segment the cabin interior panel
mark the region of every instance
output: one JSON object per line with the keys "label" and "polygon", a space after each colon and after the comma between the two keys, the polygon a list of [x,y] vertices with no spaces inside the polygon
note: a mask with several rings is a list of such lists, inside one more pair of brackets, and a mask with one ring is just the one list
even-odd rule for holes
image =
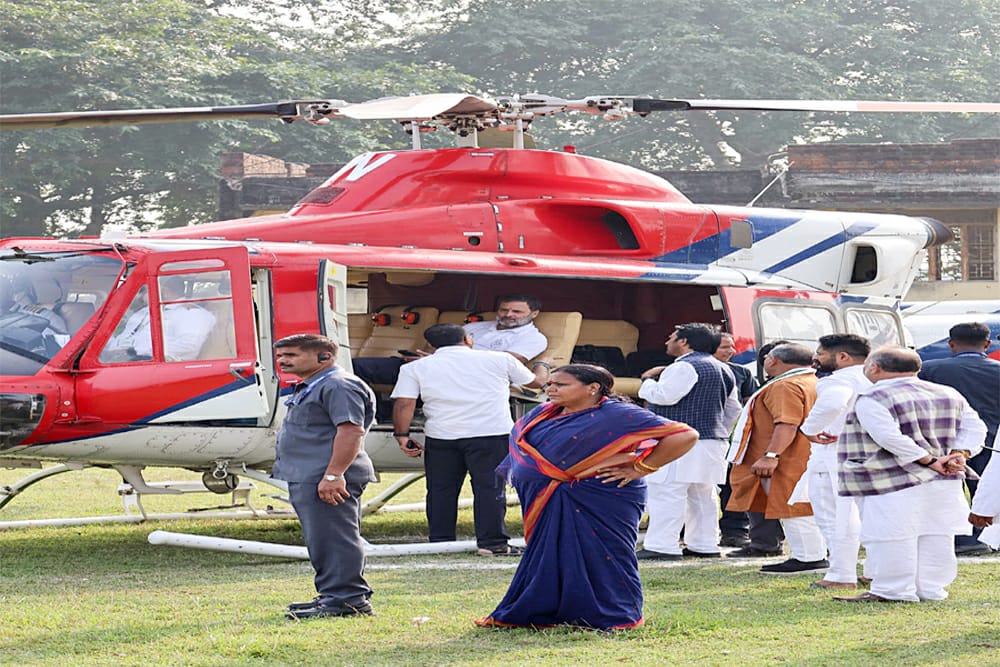
{"label": "cabin interior panel", "polygon": [[639,329],[639,350],[662,350],[664,342],[675,325],[690,322],[707,322],[725,327],[723,312],[713,308],[712,297],[719,293],[713,286],[501,275],[452,274],[400,274],[370,273],[366,278],[355,276],[354,285],[367,287],[370,313],[388,305],[432,306],[441,311],[492,312],[498,297],[509,294],[531,294],[541,299],[543,311],[580,311],[585,319],[624,320],[633,324]]}

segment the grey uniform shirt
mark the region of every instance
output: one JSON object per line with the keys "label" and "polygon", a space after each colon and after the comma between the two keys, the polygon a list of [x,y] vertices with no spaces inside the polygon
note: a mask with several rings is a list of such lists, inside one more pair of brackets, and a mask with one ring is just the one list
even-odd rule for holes
{"label": "grey uniform shirt", "polygon": [[[273,478],[291,482],[319,483],[331,458],[338,424],[348,422],[368,430],[374,421],[374,393],[362,380],[336,366],[329,374],[321,373],[298,385],[286,402],[288,409],[277,438],[277,455],[272,471]],[[350,481],[376,481],[372,463],[363,449],[345,473]]]}

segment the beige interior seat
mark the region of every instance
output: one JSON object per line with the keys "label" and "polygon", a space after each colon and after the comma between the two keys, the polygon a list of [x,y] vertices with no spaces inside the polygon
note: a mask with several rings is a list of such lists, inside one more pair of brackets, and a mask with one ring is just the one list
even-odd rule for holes
{"label": "beige interior seat", "polygon": [[[429,327],[437,323],[439,311],[433,307],[388,306],[377,312],[389,316],[388,324],[381,326],[373,326],[372,331],[360,346],[357,353],[357,357],[380,357],[397,356],[400,349],[414,350],[423,347],[425,343],[423,333]],[[403,320],[404,311],[414,313],[420,317],[415,324],[406,324]]]}
{"label": "beige interior seat", "polygon": [[[469,311],[443,311],[439,314],[438,321],[439,324],[454,324],[463,325],[466,323],[466,319],[469,315]],[[495,314],[491,314],[494,316],[487,319],[495,319]]]}
{"label": "beige interior seat", "polygon": [[352,313],[348,315],[348,331],[350,346],[350,350],[352,358],[357,357],[363,344],[370,335],[374,327],[371,314],[367,313]]}
{"label": "beige interior seat", "polygon": [[[623,320],[598,320],[588,319],[583,321],[578,339],[577,345],[590,345],[606,347],[617,347],[621,349],[624,357],[636,351],[639,337],[639,330],[635,325]],[[613,390],[618,393],[636,397],[641,383],[640,378],[622,377],[617,377]]]}
{"label": "beige interior seat", "polygon": [[573,311],[571,312],[541,312],[534,320],[535,325],[546,337],[548,341],[548,348],[537,358],[551,358],[556,366],[570,363],[572,356],[573,349],[577,344],[583,317],[581,313]]}
{"label": "beige interior seat", "polygon": [[198,353],[197,359],[230,359],[236,357],[236,351],[235,330],[233,314],[233,307],[231,299],[222,299],[218,300],[197,302],[199,306],[204,308],[213,314],[215,318],[215,324]]}
{"label": "beige interior seat", "polygon": [[72,335],[79,331],[86,322],[95,312],[95,308],[93,304],[88,302],[72,302],[63,302],[57,305],[56,312],[62,317],[66,324],[68,333]]}

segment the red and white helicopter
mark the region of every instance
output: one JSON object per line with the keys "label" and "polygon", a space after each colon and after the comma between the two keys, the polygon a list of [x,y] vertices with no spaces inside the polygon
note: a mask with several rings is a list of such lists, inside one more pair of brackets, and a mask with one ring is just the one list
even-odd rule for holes
{"label": "red and white helicopter", "polygon": [[[674,324],[690,321],[719,322],[735,335],[741,360],[750,361],[754,347],[779,338],[808,342],[833,331],[859,332],[879,342],[905,343],[897,306],[914,278],[923,249],[947,241],[951,234],[939,221],[895,215],[694,205],[666,181],[640,170],[583,155],[523,148],[525,126],[538,117],[574,110],[613,118],[661,111],[737,109],[873,112],[997,113],[1000,104],[711,100],[672,100],[611,96],[566,100],[539,94],[495,100],[456,93],[380,99],[356,104],[323,99],[234,107],[0,115],[0,131],[110,124],[135,124],[262,116],[324,124],[335,118],[400,120],[412,135],[413,149],[359,155],[286,213],[122,236],[86,239],[10,238],[0,240],[0,292],[23,289],[32,304],[0,306],[0,466],[40,469],[0,491],[0,508],[33,483],[60,472],[88,466],[114,467],[138,493],[175,493],[179,490],[146,484],[143,468],[160,466],[202,471],[207,488],[223,493],[236,486],[236,473],[266,482],[291,378],[275,368],[272,341],[296,332],[321,332],[341,342],[340,364],[350,369],[352,356],[384,356],[422,344],[422,330],[438,321],[460,322],[492,310],[497,295],[531,292],[544,303],[538,323],[551,341],[546,354],[569,360],[578,345],[620,351],[619,389],[633,391],[637,370],[628,355],[659,349]],[[215,318],[210,336],[192,356],[169,349],[163,334],[169,308],[203,308]],[[418,472],[421,462],[400,454],[388,422],[373,430],[365,444],[379,471]],[[150,353],[113,355],[113,343],[144,306],[153,332]],[[421,150],[421,131],[439,127],[456,132],[459,148]],[[511,130],[513,148],[478,148],[477,133],[495,127]],[[168,282],[181,286],[180,294],[163,289]]]}

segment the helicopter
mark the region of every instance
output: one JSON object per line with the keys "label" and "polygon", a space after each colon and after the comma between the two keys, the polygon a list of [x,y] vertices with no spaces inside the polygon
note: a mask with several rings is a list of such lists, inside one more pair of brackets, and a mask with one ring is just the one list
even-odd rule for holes
{"label": "helicopter", "polygon": [[[0,490],[0,508],[28,487],[53,475],[89,466],[114,468],[138,493],[178,493],[146,482],[143,469],[162,466],[202,472],[205,489],[224,494],[239,486],[239,474],[268,483],[276,435],[294,379],[275,367],[272,342],[295,332],[323,333],[339,343],[338,364],[351,370],[353,358],[391,355],[423,345],[422,332],[433,323],[489,319],[496,298],[509,293],[532,293],[545,304],[536,322],[550,343],[543,355],[567,363],[589,349],[613,353],[618,392],[635,395],[642,366],[676,324],[692,321],[716,323],[734,335],[740,363],[752,361],[754,348],[776,339],[813,343],[819,336],[841,330],[866,335],[876,344],[905,344],[898,304],[916,275],[923,250],[949,241],[950,230],[937,220],[887,214],[716,206],[692,203],[665,180],[635,168],[571,152],[525,149],[525,130],[540,117],[575,111],[615,119],[665,112],[726,110],[997,113],[1000,103],[968,103],[759,100],[681,100],[599,95],[573,100],[537,94],[495,99],[458,93],[385,98],[355,104],[337,100],[302,100],[239,106],[0,115],[0,131],[265,117],[323,125],[338,119],[398,121],[411,138],[411,149],[370,152],[354,158],[286,213],[126,235],[115,233],[84,239],[8,238],[0,240],[0,289],[27,296],[31,306],[0,305],[0,466],[40,470]],[[365,445],[378,471],[411,473],[410,482],[419,477],[421,462],[402,455],[384,418],[369,433]],[[193,355],[178,353],[166,336],[172,308],[208,312],[212,330]],[[151,333],[148,353],[115,355],[113,346],[139,312],[145,312]],[[422,149],[421,134],[438,128],[455,133],[457,148]],[[480,148],[477,137],[487,131],[509,132],[512,148]],[[541,399],[512,389],[515,414]],[[392,387],[375,387],[382,402]]]}

